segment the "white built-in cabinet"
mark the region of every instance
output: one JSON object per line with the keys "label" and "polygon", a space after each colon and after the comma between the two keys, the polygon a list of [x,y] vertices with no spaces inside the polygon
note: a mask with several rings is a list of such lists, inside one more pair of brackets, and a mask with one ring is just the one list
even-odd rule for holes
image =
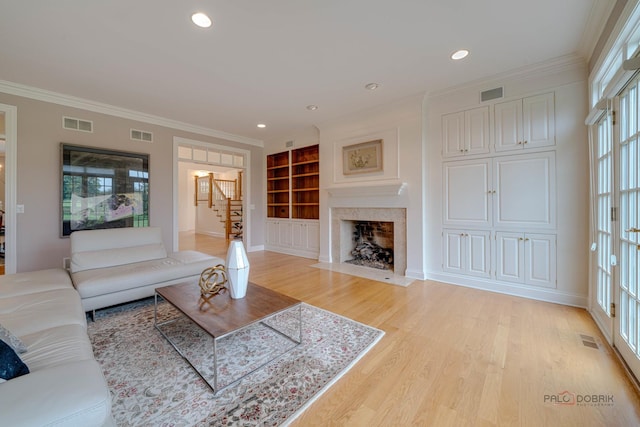
{"label": "white built-in cabinet", "polygon": [[316,257],[320,247],[319,242],[319,222],[314,220],[291,220],[291,228],[292,246],[294,249],[312,253]]}
{"label": "white built-in cabinet", "polygon": [[317,258],[319,251],[319,222],[315,220],[269,219],[266,220],[267,231],[266,245],[268,249],[309,258]]}
{"label": "white built-in cabinet", "polygon": [[291,222],[287,220],[276,220],[268,219],[266,223],[267,225],[267,242],[266,242],[269,246],[286,247],[291,247]]}
{"label": "white built-in cabinet", "polygon": [[477,230],[466,230],[448,229],[444,231],[443,246],[443,253],[446,254],[445,258],[444,270],[449,272],[470,275],[480,277],[490,277],[490,232]]}
{"label": "white built-in cabinet", "polygon": [[510,232],[496,232],[496,264],[497,268],[496,275],[498,280],[551,288],[555,288],[556,276],[556,236],[552,234],[524,233]]}
{"label": "white built-in cabinet", "polygon": [[521,150],[555,145],[554,93],[548,93],[495,104],[494,109],[494,121],[495,151]]}
{"label": "white built-in cabinet", "polygon": [[476,226],[486,228],[512,228],[553,229],[556,225],[555,195],[556,191],[555,154],[554,151],[469,160],[445,162],[443,166],[444,176],[444,205],[443,222],[445,226]]}
{"label": "white built-in cabinet", "polygon": [[485,106],[460,112],[448,114],[444,115],[442,119],[443,139],[443,157],[451,157],[489,153],[490,131],[489,110],[488,106]]}
{"label": "white built-in cabinet", "polygon": [[[554,93],[538,95],[494,104],[491,111],[488,106],[442,115],[443,137],[443,272],[539,287],[556,288],[556,184]],[[470,151],[470,140],[483,142],[475,145],[486,147],[486,151]],[[487,111],[486,120],[480,111]]]}

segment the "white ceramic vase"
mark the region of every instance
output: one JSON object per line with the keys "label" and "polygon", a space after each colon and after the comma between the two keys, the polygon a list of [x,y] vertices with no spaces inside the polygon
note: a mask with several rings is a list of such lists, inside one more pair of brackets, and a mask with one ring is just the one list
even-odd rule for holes
{"label": "white ceramic vase", "polygon": [[245,298],[248,284],[250,266],[242,240],[235,240],[230,243],[227,254],[225,267],[226,269],[227,279],[229,283],[230,298],[237,299]]}

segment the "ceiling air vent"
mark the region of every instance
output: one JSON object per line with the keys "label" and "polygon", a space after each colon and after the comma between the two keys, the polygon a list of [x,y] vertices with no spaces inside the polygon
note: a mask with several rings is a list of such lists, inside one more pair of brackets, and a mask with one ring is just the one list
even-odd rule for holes
{"label": "ceiling air vent", "polygon": [[492,89],[481,92],[481,102],[484,102],[496,99],[503,98],[503,87],[500,87]]}
{"label": "ceiling air vent", "polygon": [[130,136],[132,140],[148,142],[153,142],[153,136],[151,132],[141,131],[142,130],[131,129],[130,134]]}
{"label": "ceiling air vent", "polygon": [[63,116],[63,128],[65,129],[79,131],[88,132],[93,133],[93,121],[84,120],[76,118]]}
{"label": "ceiling air vent", "polygon": [[294,141],[292,140],[288,141],[286,141],[285,145],[288,149],[289,148],[294,146]]}

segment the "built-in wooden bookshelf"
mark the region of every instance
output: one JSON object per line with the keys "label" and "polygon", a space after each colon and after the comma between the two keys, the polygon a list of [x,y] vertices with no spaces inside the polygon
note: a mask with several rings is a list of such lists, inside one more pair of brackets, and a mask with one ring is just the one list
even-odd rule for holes
{"label": "built-in wooden bookshelf", "polygon": [[267,156],[267,216],[273,218],[290,218],[290,176],[289,153],[288,151]]}
{"label": "built-in wooden bookshelf", "polygon": [[319,146],[316,145],[292,150],[291,159],[292,218],[301,219],[319,219]]}
{"label": "built-in wooden bookshelf", "polygon": [[272,218],[319,219],[319,149],[318,145],[299,148],[289,151],[267,155],[267,217]]}

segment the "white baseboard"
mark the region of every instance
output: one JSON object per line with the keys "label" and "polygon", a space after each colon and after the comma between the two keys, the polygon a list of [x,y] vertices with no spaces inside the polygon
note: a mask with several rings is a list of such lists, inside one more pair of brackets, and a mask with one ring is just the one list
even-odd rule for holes
{"label": "white baseboard", "polygon": [[421,270],[415,270],[407,269],[405,272],[405,276],[414,279],[421,280],[425,280],[427,279],[427,275]]}
{"label": "white baseboard", "polygon": [[265,246],[263,245],[255,245],[248,248],[247,247],[247,252],[254,252],[263,251],[265,250]]}
{"label": "white baseboard", "polygon": [[427,280],[432,280],[446,283],[494,292],[515,296],[559,304],[583,308],[587,308],[588,304],[588,297],[581,295],[571,294],[552,289],[536,288],[504,282],[500,282],[493,280],[484,280],[475,278],[465,277],[440,273],[427,273]]}
{"label": "white baseboard", "polygon": [[316,252],[305,251],[300,249],[280,247],[276,247],[267,245],[265,245],[265,250],[296,256],[317,260],[318,260],[318,253]]}

